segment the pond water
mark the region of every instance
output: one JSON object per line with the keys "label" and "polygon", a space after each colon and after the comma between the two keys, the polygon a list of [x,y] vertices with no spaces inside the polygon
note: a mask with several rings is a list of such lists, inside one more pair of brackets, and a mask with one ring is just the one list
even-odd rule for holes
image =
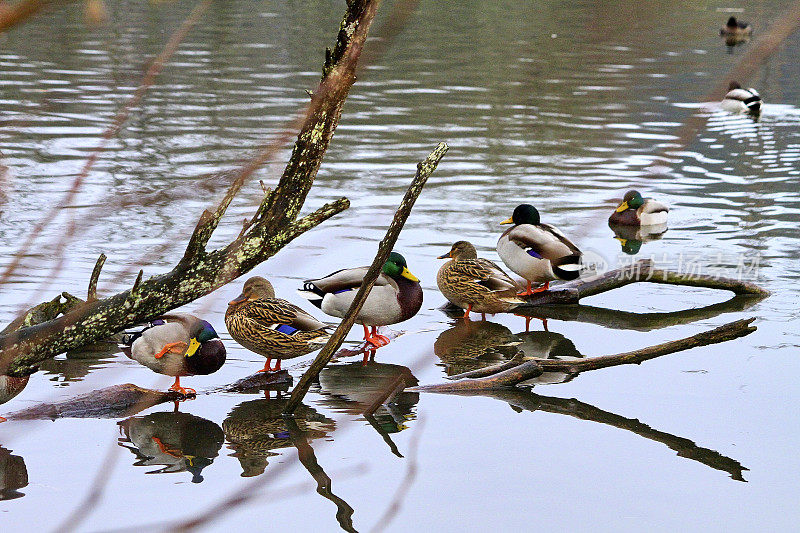
{"label": "pond water", "polygon": [[[384,56],[360,73],[305,209],[345,195],[353,207],[298,239],[253,272],[271,279],[278,294],[295,302],[301,280],[369,263],[418,162],[443,140],[451,147],[418,202],[397,245],[426,290],[423,308],[414,318],[391,329],[402,333],[364,366],[359,356],[340,359],[308,394],[295,428],[275,420],[283,401],[257,394],[218,392],[218,388],[257,371],[265,359],[237,345],[223,328],[226,303],[242,289],[239,280],[184,308],[211,321],[228,347],[228,361],[218,373],[184,380],[200,394],[178,408],[161,404],[124,419],[69,418],[0,424],[0,521],[3,531],[54,530],[79,506],[100,474],[108,477],[98,501],[77,527],[78,531],[161,529],[210,513],[204,531],[262,531],[273,526],[303,530],[520,530],[562,531],[791,530],[798,522],[798,345],[800,170],[800,36],[794,35],[746,83],[759,89],[766,103],[759,123],[703,105],[703,96],[742,56],[749,44],[728,51],[717,32],[731,12],[765,30],[784,6],[779,2],[422,2]],[[233,0],[213,3],[97,162],[72,207],[61,212],[0,291],[0,322],[11,321],[22,306],[50,299],[63,290],[82,296],[98,253],[109,255],[98,289],[105,296],[130,286],[140,265],[148,276],[172,269],[199,214],[220,197],[226,182],[207,175],[237,166],[281,131],[317,83],[325,46],[331,46],[343,9],[342,1],[277,2]],[[77,4],[56,8],[0,36],[0,151],[9,170],[0,211],[0,263],[7,263],[47,208],[61,199],[119,108],[133,94],[148,63],[195,4],[186,1],[163,3],[109,1],[110,24],[87,28]],[[666,267],[746,277],[773,292],[761,302],[730,300],[730,293],[641,283],[591,298],[573,316],[530,324],[513,315],[491,315],[487,324],[465,323],[443,314],[434,276],[453,241],[467,238],[488,258],[499,261],[494,248],[504,218],[521,202],[533,203],[583,249],[597,253],[613,267],[647,257]],[[679,338],[753,315],[759,331],[745,338],[632,365],[585,373],[568,381],[479,397],[397,393],[372,412],[367,402],[391,381],[438,383],[448,374],[504,358],[502,344],[515,335],[530,352],[590,356],[616,353]],[[125,382],[164,390],[170,382],[112,350],[59,356],[32,376],[23,392],[2,406],[1,415]],[[669,231],[630,256],[604,222],[624,192],[634,186],[671,206]],[[260,190],[257,179],[248,184],[211,243],[222,244],[234,236]],[[683,122],[697,114],[709,119],[687,146],[672,147]],[[274,184],[286,152],[256,176]],[[295,382],[314,356],[309,355],[286,364]],[[219,505],[237,490],[252,497],[240,506]],[[57,243],[72,223],[76,235],[62,250]],[[394,5],[385,3],[375,29]],[[346,347],[359,345],[355,328]]]}

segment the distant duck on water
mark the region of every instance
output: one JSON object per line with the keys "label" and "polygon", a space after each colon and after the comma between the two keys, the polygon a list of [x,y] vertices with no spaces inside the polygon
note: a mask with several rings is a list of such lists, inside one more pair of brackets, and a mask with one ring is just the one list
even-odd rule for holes
{"label": "distant duck on water", "polygon": [[[376,348],[389,344],[389,339],[377,333],[377,327],[402,322],[416,315],[422,305],[423,295],[419,280],[409,271],[405,258],[397,252],[391,252],[355,321],[364,327],[364,340]],[[340,270],[318,279],[306,280],[299,294],[330,316],[344,318],[368,270],[367,266]],[[371,332],[367,326],[372,326]]]}
{"label": "distant duck on water", "polygon": [[226,357],[225,348],[211,324],[193,315],[182,313],[173,313],[158,317],[137,330],[126,332],[120,345],[124,353],[130,358],[158,373],[175,377],[175,383],[168,389],[186,395],[195,393],[194,389],[180,387],[180,376],[207,375],[217,371],[224,364]]}
{"label": "distant duck on water", "polygon": [[721,103],[722,109],[731,113],[743,114],[744,113],[756,116],[760,115],[762,100],[758,92],[752,88],[743,89],[737,81],[731,81],[729,87],[728,91]]}
{"label": "distant duck on water", "polygon": [[720,34],[724,39],[727,46],[731,48],[749,41],[752,35],[752,28],[750,24],[744,22],[738,21],[735,17],[731,16],[725,25],[720,30]]}
{"label": "distant duck on water", "polygon": [[[527,289],[518,295],[523,296],[549,289],[549,282],[555,280],[573,280],[579,278],[582,252],[557,228],[540,222],[540,214],[536,208],[527,204],[522,204],[515,209],[511,218],[505,220],[500,224],[514,224],[511,228],[505,231],[498,240],[497,247],[498,254],[509,269],[521,276],[527,281]],[[532,283],[545,285],[532,291]]]}
{"label": "distant duck on water", "polygon": [[608,221],[610,225],[641,226],[648,226],[664,224],[666,223],[669,210],[667,206],[651,198],[643,198],[641,194],[635,190],[630,190],[624,196],[621,203],[611,215]]}
{"label": "distant duck on water", "polygon": [[[281,370],[281,361],[303,355],[322,347],[330,337],[330,327],[290,302],[276,297],[272,284],[263,277],[255,276],[246,281],[240,295],[229,303],[225,316],[226,327],[233,338],[244,347],[267,358],[265,366],[260,372],[272,372]],[[270,366],[273,359],[277,360],[275,366]]]}

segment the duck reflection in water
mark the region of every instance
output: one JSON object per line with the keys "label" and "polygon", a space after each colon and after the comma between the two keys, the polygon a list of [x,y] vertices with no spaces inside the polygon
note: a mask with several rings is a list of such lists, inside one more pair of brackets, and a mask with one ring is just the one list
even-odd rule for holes
{"label": "duck reflection in water", "polygon": [[[279,455],[271,450],[294,447],[287,421],[281,416],[288,399],[279,398],[246,401],[233,408],[221,425],[230,447],[235,452],[231,455],[238,458],[242,468],[242,477],[250,477],[262,474],[268,465],[268,457]],[[335,429],[335,422],[319,413],[315,409],[301,404],[296,411],[294,421],[301,435],[308,440],[320,439]]]}
{"label": "duck reflection in water", "polygon": [[[434,352],[441,360],[445,367],[447,375],[454,375],[498,364],[518,356],[520,363],[528,359],[566,359],[583,357],[570,340],[560,333],[548,331],[527,331],[514,334],[506,326],[488,321],[480,322],[459,321],[451,328],[441,333],[434,344]],[[572,379],[576,375],[560,372],[546,372],[536,378],[526,381],[520,385],[529,385],[563,383]]]}
{"label": "duck reflection in water", "polygon": [[[27,385],[29,380],[29,376],[16,377],[5,375],[0,375],[0,405],[4,404],[19,394]],[[4,422],[7,420],[4,417],[0,416],[0,422]]]}
{"label": "duck reflection in water", "polygon": [[16,455],[12,455],[11,451],[0,446],[0,500],[9,500],[19,498],[25,495],[17,490],[28,486],[28,478],[27,469],[23,458]]}
{"label": "duck reflection in water", "polygon": [[121,432],[124,436],[119,439],[119,445],[128,449],[137,456],[136,466],[164,465],[164,467],[147,473],[170,473],[187,471],[191,473],[193,483],[203,482],[202,470],[213,462],[224,442],[223,430],[215,422],[193,415],[175,411],[154,413],[144,416],[135,416],[119,422]]}
{"label": "duck reflection in water", "polygon": [[389,435],[407,429],[406,423],[416,417],[413,410],[419,399],[419,393],[403,392],[405,388],[416,385],[418,381],[406,366],[369,361],[330,366],[323,369],[319,377],[320,391],[323,395],[320,404],[335,411],[363,417],[382,437],[395,455],[402,457]]}
{"label": "duck reflection in water", "polygon": [[614,238],[619,241],[623,252],[629,255],[636,255],[644,243],[660,239],[667,230],[667,223],[643,226],[634,226],[610,223],[609,226],[614,233]]}

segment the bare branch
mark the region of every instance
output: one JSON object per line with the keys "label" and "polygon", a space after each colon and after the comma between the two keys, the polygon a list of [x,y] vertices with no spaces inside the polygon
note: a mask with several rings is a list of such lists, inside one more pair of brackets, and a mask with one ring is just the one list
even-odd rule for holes
{"label": "bare branch", "polygon": [[93,270],[90,278],[89,283],[87,294],[87,301],[93,301],[97,299],[96,295],[97,285],[102,268],[107,258],[105,254],[101,253],[97,261]]}

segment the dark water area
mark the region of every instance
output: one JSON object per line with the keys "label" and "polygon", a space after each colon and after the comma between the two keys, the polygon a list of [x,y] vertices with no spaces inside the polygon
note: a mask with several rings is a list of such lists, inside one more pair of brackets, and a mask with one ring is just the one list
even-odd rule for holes
{"label": "dark water area", "polygon": [[[402,333],[365,365],[360,356],[342,358],[320,376],[292,424],[279,417],[283,401],[256,391],[224,392],[219,389],[262,368],[265,359],[235,344],[223,325],[226,304],[242,290],[239,280],[180,310],[200,314],[215,326],[229,352],[221,371],[182,382],[199,390],[197,400],[156,406],[125,416],[0,423],[0,524],[3,531],[55,530],[80,503],[101,471],[108,476],[104,492],[78,531],[161,529],[204,513],[238,490],[253,497],[244,505],[216,511],[201,530],[372,530],[709,531],[794,530],[798,521],[798,345],[800,170],[800,35],[791,36],[745,85],[757,88],[765,101],[760,121],[725,113],[702,98],[739,60],[751,44],[727,50],[718,29],[732,13],[764,31],[787,5],[781,2],[467,2],[422,2],[385,54],[360,73],[304,210],[347,195],[352,208],[302,236],[253,272],[271,279],[278,295],[311,310],[294,292],[307,279],[370,262],[419,161],[443,140],[451,147],[414,208],[397,245],[425,289],[422,311],[390,329]],[[0,291],[0,324],[13,320],[22,305],[48,300],[65,290],[82,297],[98,254],[109,256],[97,289],[102,297],[130,287],[140,266],[147,276],[168,271],[181,258],[187,237],[201,212],[219,199],[227,183],[214,173],[238,166],[282,131],[317,84],[326,46],[331,46],[344,9],[343,2],[234,2],[215,2],[186,38],[123,128],[101,154],[72,207],[61,212]],[[0,36],[0,162],[8,168],[0,214],[0,266],[5,266],[45,211],[62,198],[118,110],[135,91],[149,63],[195,3],[108,2],[111,22],[100,28],[87,27],[78,5],[55,8]],[[773,292],[758,303],[719,291],[640,283],[587,299],[580,308],[542,324],[509,314],[491,315],[487,324],[460,322],[438,309],[445,301],[435,286],[439,259],[456,240],[470,240],[482,256],[500,262],[494,249],[504,221],[519,202],[535,203],[544,218],[615,268],[646,257],[665,268],[745,278]],[[759,331],[739,340],[576,376],[544,376],[532,389],[475,396],[393,392],[376,406],[369,401],[390,383],[435,383],[450,375],[507,359],[517,344],[529,356],[585,357],[617,353],[680,338],[753,315]],[[111,347],[47,361],[20,393],[0,407],[0,415],[126,383],[163,390],[171,383]],[[623,194],[633,187],[671,206],[668,231],[629,256],[605,222]],[[262,193],[258,179],[275,184],[289,148],[247,184],[212,240],[212,247],[234,238]],[[682,124],[695,115],[708,119],[687,146],[674,146]],[[314,354],[286,362],[295,384]],[[61,252],[57,242],[73,222],[76,236]],[[378,29],[395,4],[385,2],[374,28]],[[361,328],[355,328],[345,346],[357,348]]]}

